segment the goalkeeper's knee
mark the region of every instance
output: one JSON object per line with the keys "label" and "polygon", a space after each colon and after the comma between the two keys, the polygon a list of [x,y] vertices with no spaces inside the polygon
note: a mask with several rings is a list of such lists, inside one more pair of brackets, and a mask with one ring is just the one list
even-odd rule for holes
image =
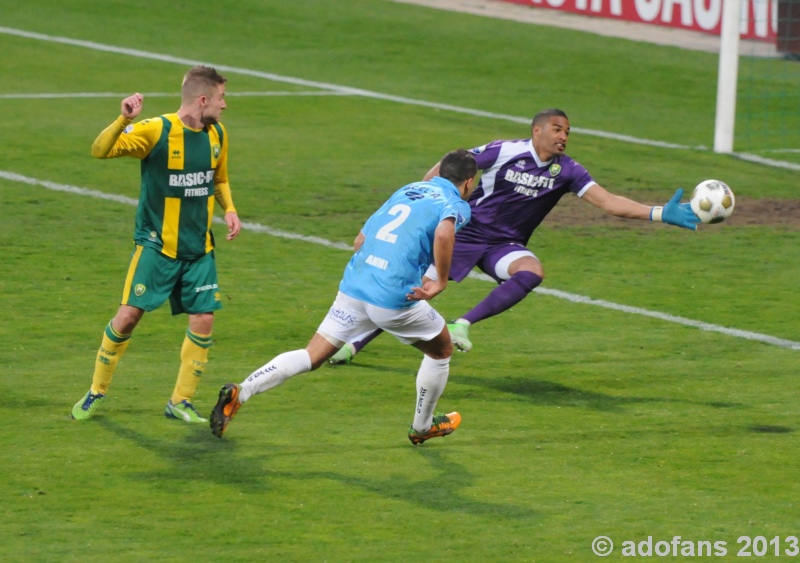
{"label": "goalkeeper's knee", "polygon": [[518,271],[509,278],[508,282],[513,282],[528,293],[532,291],[543,282],[543,278],[542,277],[533,272],[527,271]]}

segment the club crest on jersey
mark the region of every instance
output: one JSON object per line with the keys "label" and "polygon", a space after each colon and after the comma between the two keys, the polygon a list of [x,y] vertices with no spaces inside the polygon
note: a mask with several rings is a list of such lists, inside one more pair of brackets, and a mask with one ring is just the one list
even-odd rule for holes
{"label": "club crest on jersey", "polygon": [[557,176],[561,171],[561,165],[556,163],[553,163],[549,168],[550,175],[553,177]]}
{"label": "club crest on jersey", "polygon": [[134,288],[134,294],[139,297],[143,295],[146,291],[146,286],[143,284],[136,284]]}
{"label": "club crest on jersey", "polygon": [[133,125],[129,125],[124,128],[123,133],[126,134],[127,134],[134,130],[132,129],[134,128]]}
{"label": "club crest on jersey", "polygon": [[212,151],[213,153],[214,159],[218,159],[220,155],[221,149],[220,145],[215,143],[212,147]]}

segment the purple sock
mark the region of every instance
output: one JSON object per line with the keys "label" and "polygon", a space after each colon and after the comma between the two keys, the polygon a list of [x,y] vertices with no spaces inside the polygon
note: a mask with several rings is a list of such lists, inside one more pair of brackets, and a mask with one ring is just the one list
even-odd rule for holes
{"label": "purple sock", "polygon": [[381,329],[376,329],[374,332],[370,333],[362,339],[358,341],[350,343],[354,346],[356,353],[360,352],[364,347],[376,337],[384,331]]}
{"label": "purple sock", "polygon": [[466,314],[462,318],[473,324],[507,310],[524,299],[529,293],[542,282],[542,278],[533,272],[521,271],[514,274],[507,280],[495,288],[476,306]]}

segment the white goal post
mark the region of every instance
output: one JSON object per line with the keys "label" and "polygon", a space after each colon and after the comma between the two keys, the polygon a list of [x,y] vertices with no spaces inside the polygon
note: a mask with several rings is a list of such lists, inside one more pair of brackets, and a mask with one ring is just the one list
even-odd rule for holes
{"label": "white goal post", "polygon": [[729,153],[733,152],[734,131],[736,107],[739,53],[741,2],[737,0],[723,0],[719,61],[714,142],[714,151],[718,153]]}

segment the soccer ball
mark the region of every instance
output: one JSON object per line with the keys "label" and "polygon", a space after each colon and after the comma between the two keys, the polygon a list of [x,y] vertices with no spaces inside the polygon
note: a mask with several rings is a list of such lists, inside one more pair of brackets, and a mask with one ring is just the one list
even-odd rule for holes
{"label": "soccer ball", "polygon": [[691,196],[690,204],[693,211],[701,220],[704,223],[719,223],[730,217],[734,209],[735,203],[735,198],[731,189],[724,182],[710,179],[700,183],[695,187]]}

